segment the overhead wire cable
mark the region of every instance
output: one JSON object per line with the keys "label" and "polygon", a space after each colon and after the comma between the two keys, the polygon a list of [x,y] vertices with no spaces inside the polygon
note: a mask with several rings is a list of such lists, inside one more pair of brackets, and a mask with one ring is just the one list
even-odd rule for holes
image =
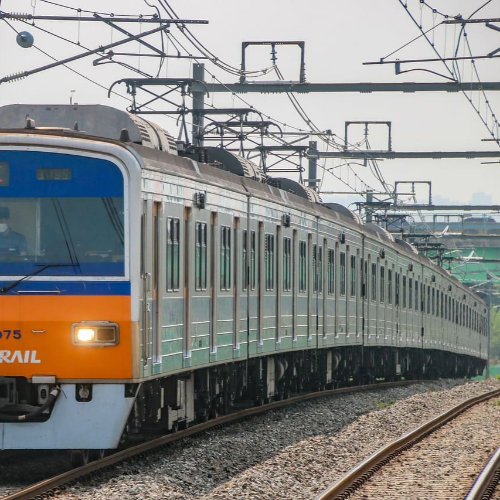
{"label": "overhead wire cable", "polygon": [[[495,133],[490,128],[472,101],[472,99],[468,97],[460,77],[461,75],[456,61],[453,62],[452,68],[451,69],[427,36],[424,36],[426,40],[430,45],[442,63],[455,80],[461,91],[473,107],[474,109],[492,137],[495,138]],[[423,34],[423,28],[419,25],[414,17],[409,10],[407,4],[400,0],[398,0],[414,23]],[[460,41],[463,33],[463,38],[467,38],[465,27],[465,22],[461,29],[456,46],[455,55],[456,56],[460,45]],[[490,106],[493,120],[497,129],[499,124],[493,111]],[[483,6],[476,10],[473,15],[489,3],[487,1]],[[500,148],[500,140],[498,136],[495,141]],[[482,83],[476,70],[476,76],[478,79],[478,84]],[[486,97],[486,95],[483,88],[482,91],[486,100],[489,101]],[[466,42],[463,45],[465,51]],[[470,54],[472,56],[471,51]]]}

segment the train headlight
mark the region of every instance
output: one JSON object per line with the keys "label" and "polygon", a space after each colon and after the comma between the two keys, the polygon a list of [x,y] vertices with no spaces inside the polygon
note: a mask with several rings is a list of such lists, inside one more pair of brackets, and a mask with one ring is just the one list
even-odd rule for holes
{"label": "train headlight", "polygon": [[117,323],[113,323],[106,321],[84,321],[72,324],[72,340],[74,345],[100,347],[116,345],[119,343],[119,326]]}
{"label": "train headlight", "polygon": [[90,342],[94,340],[95,338],[95,329],[91,328],[79,327],[81,328],[76,328],[76,340],[79,342]]}

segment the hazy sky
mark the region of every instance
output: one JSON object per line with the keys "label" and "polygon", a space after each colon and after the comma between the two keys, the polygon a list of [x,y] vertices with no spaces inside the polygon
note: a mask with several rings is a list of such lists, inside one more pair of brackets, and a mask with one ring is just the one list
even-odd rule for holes
{"label": "hazy sky", "polygon": [[[401,70],[427,69],[395,75],[394,65],[362,65],[369,61],[418,59],[437,57],[430,45],[421,38],[408,44],[421,34],[408,13],[429,32],[428,37],[442,56],[454,56],[461,27],[437,25],[444,19],[442,15],[468,17],[483,5],[473,18],[500,18],[500,0],[430,0],[425,5],[416,0],[407,0],[408,11],[396,0],[313,0],[309,2],[294,0],[254,0],[250,2],[223,0],[172,0],[168,3],[180,19],[209,20],[209,25],[192,25],[189,30],[224,63],[239,68],[241,56],[241,41],[304,41],[307,82],[446,82],[445,78],[429,72],[450,76],[442,63],[402,64]],[[485,142],[489,132],[462,93],[370,93],[295,95],[311,121],[321,130],[331,129],[342,141],[346,121],[392,121],[392,146],[395,151],[449,151],[500,150],[494,142]],[[484,160],[391,160],[377,163],[388,184],[406,180],[432,181],[434,202],[500,203],[500,163],[483,165]],[[17,82],[0,84],[0,105],[18,102],[39,103],[69,103],[70,97],[80,104],[101,103],[125,109],[129,99],[115,96],[108,100],[106,89],[117,79],[133,76],[132,72],[113,64],[94,66],[95,55],[71,64],[74,69],[103,86],[97,85],[63,67],[46,71]],[[0,25],[0,77],[50,64],[52,60],[38,49],[57,59],[69,57],[83,50],[76,43],[91,49],[120,39],[124,36],[98,23],[40,22],[33,26],[11,21],[17,31],[27,30],[35,36],[35,47],[24,49],[16,45],[16,33],[3,21]],[[72,11],[52,4],[119,14],[150,14],[156,12],[142,0],[77,1],[60,0],[50,3],[39,0],[1,0],[0,11],[47,15],[77,15]],[[255,107],[289,131],[293,127],[306,130],[307,126],[285,95],[277,94],[235,96],[216,94],[208,98],[208,103],[218,107]],[[500,48],[500,33],[479,24],[467,25],[467,39],[475,58]],[[360,165],[345,166],[341,160],[330,160],[324,164],[353,187],[357,175],[375,189],[381,187],[367,168]],[[277,64],[286,80],[298,80],[299,50],[293,47],[278,47]],[[191,61],[169,59],[160,72],[161,77],[191,77]],[[247,69],[260,70],[271,66],[269,47],[248,49]],[[500,65],[499,59],[476,59],[476,68],[482,81],[498,81]],[[173,25],[172,38],[166,45],[168,52],[201,55]],[[158,60],[135,55],[121,60],[155,76],[158,71]],[[235,82],[238,78],[205,61],[208,81]],[[387,128],[370,127],[369,141],[373,149],[384,149],[387,144]],[[343,191],[349,190],[339,179],[325,174],[322,190]],[[492,119],[484,98],[475,93],[469,95],[490,126]],[[177,137],[178,131],[176,117],[151,117]],[[468,60],[456,64],[465,81],[470,81],[475,69]],[[493,112],[500,116],[500,94],[497,90],[486,95]],[[144,55],[147,51],[135,42],[114,50]],[[352,127],[349,132],[349,141],[355,143],[362,139],[362,127]],[[141,25],[120,25],[135,33],[153,28],[145,23]],[[70,39],[72,44],[44,33],[39,27]],[[258,81],[273,81],[278,79],[275,73],[269,73]],[[427,201],[426,188],[418,191],[419,201]],[[456,56],[469,55],[462,42]],[[342,196],[341,201],[347,204],[359,198]],[[156,35],[147,39],[151,43],[160,44],[160,37]],[[148,0],[149,4],[158,6],[164,16],[158,0]],[[125,96],[125,87],[116,88]]]}

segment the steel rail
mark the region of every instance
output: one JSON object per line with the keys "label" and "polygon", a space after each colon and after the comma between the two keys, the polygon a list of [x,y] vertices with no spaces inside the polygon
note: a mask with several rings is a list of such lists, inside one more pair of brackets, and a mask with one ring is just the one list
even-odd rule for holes
{"label": "steel rail", "polygon": [[500,479],[500,446],[490,457],[488,461],[476,479],[473,485],[464,500],[481,500],[487,498],[491,498]]}
{"label": "steel rail", "polygon": [[314,500],[322,500],[341,499],[346,498],[363,484],[381,468],[391,460],[405,450],[410,448],[419,441],[459,415],[470,408],[476,405],[494,397],[500,395],[500,388],[465,401],[416,428],[384,446],[349,470],[347,473],[317,496]]}
{"label": "steel rail", "polygon": [[172,443],[219,426],[235,422],[259,414],[313,399],[350,393],[382,389],[421,383],[432,382],[429,380],[415,380],[409,381],[392,382],[334,389],[295,396],[285,400],[277,401],[261,406],[253,407],[230,414],[222,416],[204,423],[198,424],[181,431],[154,439],[112,454],[103,458],[42,481],[4,497],[0,500],[23,500],[35,498],[46,498],[67,489],[74,481],[143,453],[152,452]]}

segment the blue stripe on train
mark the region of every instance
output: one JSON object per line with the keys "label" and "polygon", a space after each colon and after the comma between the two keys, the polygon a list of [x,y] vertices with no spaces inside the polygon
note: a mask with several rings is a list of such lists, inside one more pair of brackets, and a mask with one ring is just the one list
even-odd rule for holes
{"label": "blue stripe on train", "polygon": [[92,281],[79,282],[49,281],[24,281],[5,292],[1,292],[2,288],[8,285],[14,281],[0,281],[0,296],[11,295],[20,295],[31,292],[35,295],[42,294],[50,295],[51,293],[59,295],[108,295],[112,296],[121,295],[130,295],[131,286],[130,282]]}

